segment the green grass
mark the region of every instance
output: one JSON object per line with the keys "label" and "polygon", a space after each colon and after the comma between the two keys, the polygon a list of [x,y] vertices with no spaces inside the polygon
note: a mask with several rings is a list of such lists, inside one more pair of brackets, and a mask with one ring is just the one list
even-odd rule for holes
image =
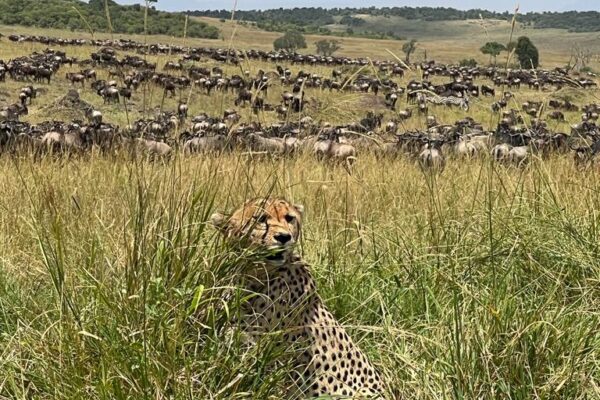
{"label": "green grass", "polygon": [[[597,170],[577,171],[568,155],[535,161],[525,169],[505,168],[484,159],[472,161],[451,160],[441,177],[425,175],[410,159],[379,160],[362,151],[350,177],[343,168],[323,165],[306,153],[293,159],[249,159],[243,155],[176,157],[165,162],[132,161],[124,155],[34,159],[3,154],[0,162],[0,397],[14,399],[285,399],[286,379],[286,354],[267,338],[256,347],[247,348],[227,323],[245,297],[232,285],[244,261],[222,244],[206,221],[214,210],[229,211],[248,198],[272,192],[306,206],[305,230],[299,250],[311,266],[326,304],[383,373],[396,393],[389,398],[442,399],[595,399],[600,397],[600,200]],[[308,90],[307,97],[320,101],[307,110],[316,120],[346,123],[378,104],[372,97]],[[33,105],[27,122],[66,118],[64,111],[45,108],[68,90],[63,70]],[[190,115],[204,111],[217,116],[233,102],[230,94],[216,94],[211,98],[193,91]],[[128,122],[122,106],[104,106],[88,87],[80,95],[103,111],[106,120],[124,125]],[[34,44],[16,45],[2,42],[0,57],[6,59],[44,48]],[[476,102],[470,115],[493,127],[488,99]],[[7,102],[15,101],[21,84],[9,81],[1,87]],[[581,103],[594,101],[597,92],[562,91],[559,96],[576,96]],[[453,123],[461,114],[445,109],[434,110],[441,123]],[[521,90],[515,104],[552,95]],[[140,92],[129,110],[131,121],[143,115]],[[158,89],[148,86],[149,110],[161,105]],[[254,116],[244,108],[243,120],[276,121],[272,113]],[[66,49],[68,55],[87,59],[92,48]],[[254,63],[241,66],[255,73],[259,68],[272,69],[272,65]],[[273,87],[268,101],[278,103],[280,89]],[[423,127],[422,117],[409,121],[409,129]],[[167,99],[164,109],[173,110],[178,99]],[[328,76],[329,69],[301,67]],[[163,66],[167,57],[148,57]],[[577,122],[578,114],[568,114],[569,123]],[[226,73],[239,72],[239,68],[226,67]],[[568,123],[555,127],[567,131]]]}

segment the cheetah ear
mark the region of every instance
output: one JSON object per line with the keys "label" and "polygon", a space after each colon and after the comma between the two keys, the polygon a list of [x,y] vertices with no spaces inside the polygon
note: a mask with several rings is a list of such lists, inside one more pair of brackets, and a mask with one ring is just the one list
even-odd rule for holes
{"label": "cheetah ear", "polygon": [[303,216],[304,212],[305,209],[303,205],[299,204],[294,204],[294,207],[300,215],[301,216]]}
{"label": "cheetah ear", "polygon": [[228,226],[228,219],[224,214],[218,213],[213,213],[210,219],[211,226],[212,225],[218,230],[222,232],[226,231],[226,230]]}

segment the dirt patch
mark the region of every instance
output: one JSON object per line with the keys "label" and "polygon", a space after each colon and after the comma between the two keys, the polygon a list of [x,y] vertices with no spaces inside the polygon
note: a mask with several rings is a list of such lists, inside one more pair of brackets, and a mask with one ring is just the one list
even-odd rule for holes
{"label": "dirt patch", "polygon": [[384,98],[380,96],[371,95],[362,96],[359,102],[359,107],[366,110],[369,109],[385,109],[385,102]]}

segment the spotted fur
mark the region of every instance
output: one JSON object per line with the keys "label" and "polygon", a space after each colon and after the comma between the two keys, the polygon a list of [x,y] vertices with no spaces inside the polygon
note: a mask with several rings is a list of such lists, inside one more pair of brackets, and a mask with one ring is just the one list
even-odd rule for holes
{"label": "spotted fur", "polygon": [[[315,282],[306,263],[292,251],[300,235],[302,212],[302,206],[294,206],[282,199],[258,199],[248,202],[228,218],[219,214],[213,216],[213,221],[229,239],[243,236],[250,239],[250,245],[265,247],[270,250],[279,245],[282,257],[267,261],[254,272],[252,278],[243,280],[246,289],[256,294],[242,306],[239,322],[241,329],[254,339],[276,332],[281,332],[285,347],[299,350],[295,361],[295,376],[290,386],[296,386],[289,398],[301,398],[327,396],[337,399],[349,398],[370,399],[382,399],[384,391],[383,381],[364,353],[360,350],[337,320],[329,311],[318,294]],[[278,244],[274,238],[283,233],[292,237],[288,243]]]}

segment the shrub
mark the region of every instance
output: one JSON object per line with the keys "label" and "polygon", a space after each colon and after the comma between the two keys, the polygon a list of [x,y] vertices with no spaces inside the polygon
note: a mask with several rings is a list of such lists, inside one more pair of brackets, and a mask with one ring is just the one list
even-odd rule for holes
{"label": "shrub", "polygon": [[459,62],[459,65],[463,67],[476,67],[478,63],[477,62],[474,58],[469,58],[471,59],[464,59]]}

